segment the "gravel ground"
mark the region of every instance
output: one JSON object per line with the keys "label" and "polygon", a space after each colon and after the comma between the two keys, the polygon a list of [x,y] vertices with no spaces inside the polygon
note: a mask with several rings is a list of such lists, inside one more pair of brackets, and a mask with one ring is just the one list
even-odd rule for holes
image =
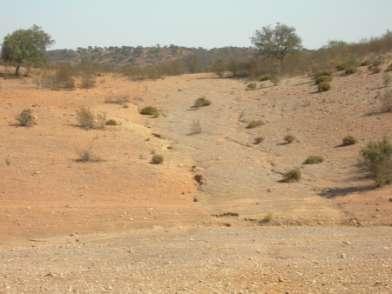
{"label": "gravel ground", "polygon": [[166,230],[162,228],[117,235],[96,235],[80,236],[74,235],[63,238],[32,240],[27,244],[0,249],[0,293],[392,293],[392,227],[358,228],[348,227],[249,227],[247,228],[218,228],[176,229]]}

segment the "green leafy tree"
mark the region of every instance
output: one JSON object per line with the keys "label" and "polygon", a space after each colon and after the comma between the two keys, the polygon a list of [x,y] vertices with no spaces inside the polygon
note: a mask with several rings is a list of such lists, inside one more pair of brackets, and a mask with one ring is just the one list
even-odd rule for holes
{"label": "green leafy tree", "polygon": [[46,61],[45,51],[48,46],[54,43],[50,36],[37,25],[34,25],[30,28],[17,30],[11,34],[9,34],[5,37],[2,45],[1,56],[3,60],[16,66],[15,74],[18,76],[21,66],[27,66],[40,65]]}
{"label": "green leafy tree", "polygon": [[300,37],[296,34],[296,29],[287,25],[278,23],[274,26],[268,26],[264,27],[260,30],[257,30],[252,38],[252,42],[256,47],[259,51],[260,54],[266,57],[271,57],[277,59],[280,63],[282,68],[285,59],[288,54],[296,51],[302,49],[302,41]]}

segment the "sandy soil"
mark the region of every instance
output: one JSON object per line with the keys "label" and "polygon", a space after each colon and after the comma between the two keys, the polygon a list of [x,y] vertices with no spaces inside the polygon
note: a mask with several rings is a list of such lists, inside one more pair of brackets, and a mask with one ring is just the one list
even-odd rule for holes
{"label": "sandy soil", "polygon": [[[391,293],[390,227],[392,223],[392,195],[390,186],[379,190],[358,172],[359,151],[368,141],[390,135],[392,125],[391,114],[374,114],[378,106],[377,96],[382,90],[382,74],[370,75],[363,67],[357,74],[346,77],[335,76],[331,91],[319,95],[308,77],[285,78],[276,88],[267,83],[259,83],[256,91],[246,91],[246,83],[236,80],[217,79],[208,74],[173,77],[155,81],[132,82],[121,76],[107,75],[98,78],[97,87],[90,90],[56,91],[37,89],[32,80],[0,79],[0,265],[0,292],[17,293],[178,292],[211,293],[301,293],[305,292],[348,293]],[[75,112],[83,105],[122,123],[104,130],[82,130],[76,124]],[[29,107],[37,114],[37,125],[31,128],[15,127],[15,114]],[[301,168],[302,179],[299,183],[281,184],[282,173],[295,167]],[[89,147],[102,161],[94,163],[77,163],[79,152]],[[138,110],[147,104],[158,107],[162,115],[155,119],[139,115]],[[106,98],[126,95],[130,100],[127,107],[105,103]],[[301,163],[310,155],[322,155],[326,160],[320,165],[305,166]],[[345,135],[352,135],[359,140],[357,146],[337,147]],[[195,100],[203,95],[213,104],[196,110],[191,108]],[[152,153],[163,154],[163,165],[151,165]],[[253,129],[245,128],[251,120],[263,120],[263,125]],[[194,121],[200,124],[202,133],[190,135]],[[291,144],[282,144],[289,133],[297,139]],[[194,175],[202,175],[202,186],[195,181]],[[262,144],[253,144],[256,137],[264,137]]]}

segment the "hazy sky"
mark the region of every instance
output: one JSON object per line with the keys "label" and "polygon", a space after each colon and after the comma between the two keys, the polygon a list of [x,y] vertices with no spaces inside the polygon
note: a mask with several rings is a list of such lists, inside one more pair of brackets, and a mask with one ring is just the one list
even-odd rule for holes
{"label": "hazy sky", "polygon": [[377,36],[392,28],[392,0],[238,0],[71,0],[0,0],[0,42],[6,34],[18,28],[25,28],[35,24],[42,26],[57,41],[53,48],[71,48],[91,46],[152,45],[159,43],[163,45],[173,44],[196,47],[250,46],[250,38],[255,30],[265,25],[280,22],[295,26],[306,47],[315,48],[324,45],[328,40],[337,39],[349,41],[356,41],[366,37]]}

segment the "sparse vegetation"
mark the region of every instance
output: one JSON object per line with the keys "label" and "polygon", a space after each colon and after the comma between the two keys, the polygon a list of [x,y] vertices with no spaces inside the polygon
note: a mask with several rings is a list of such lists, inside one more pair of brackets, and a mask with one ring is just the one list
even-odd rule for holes
{"label": "sparse vegetation", "polygon": [[384,139],[378,142],[370,142],[366,147],[362,149],[361,153],[363,158],[363,162],[362,166],[364,169],[375,182],[379,186],[383,186],[392,183],[392,145],[388,139],[384,138]]}
{"label": "sparse vegetation", "polygon": [[349,146],[354,145],[358,142],[357,141],[353,136],[349,135],[343,138],[341,146]]}
{"label": "sparse vegetation", "polygon": [[296,139],[293,135],[286,135],[284,138],[284,140],[285,144],[289,144],[293,143]]}
{"label": "sparse vegetation", "polygon": [[76,161],[81,163],[96,162],[100,162],[101,160],[99,157],[94,154],[91,148],[86,148],[88,149],[82,150],[79,152],[79,156],[76,160]]}
{"label": "sparse vegetation", "polygon": [[17,120],[19,126],[26,127],[31,127],[36,124],[36,118],[31,109],[26,109],[24,110],[16,116],[16,120]]}
{"label": "sparse vegetation", "polygon": [[129,103],[129,97],[125,96],[115,96],[113,97],[109,97],[105,98],[105,103],[110,104],[125,105]]}
{"label": "sparse vegetation", "polygon": [[106,121],[106,125],[109,126],[117,126],[118,124],[118,122],[117,121],[113,119],[110,119]]}
{"label": "sparse vegetation", "polygon": [[195,100],[194,105],[193,104],[192,108],[197,108],[195,109],[202,107],[206,107],[211,105],[211,101],[210,101],[204,97],[201,97]]}
{"label": "sparse vegetation", "polygon": [[323,162],[324,160],[324,158],[320,156],[309,156],[304,162],[303,164],[308,165],[319,164]]}
{"label": "sparse vegetation", "polygon": [[78,126],[84,129],[104,129],[106,124],[106,114],[104,113],[96,113],[92,112],[89,108],[85,107],[81,107],[76,113],[77,120],[78,124]]}
{"label": "sparse vegetation", "polygon": [[160,117],[159,116],[160,114],[158,109],[152,106],[149,106],[145,107],[140,110],[140,114],[143,115],[150,116],[154,118]]}
{"label": "sparse vegetation", "polygon": [[384,91],[380,98],[381,106],[380,112],[384,113],[391,112],[392,112],[392,90],[388,89],[389,90]]}
{"label": "sparse vegetation", "polygon": [[43,73],[41,77],[38,81],[38,86],[41,87],[48,88],[54,90],[71,90],[75,88],[75,81],[74,77],[75,73],[70,65],[60,65],[55,69],[54,73],[47,71]]}
{"label": "sparse vegetation", "polygon": [[246,127],[248,129],[253,129],[261,126],[265,124],[264,123],[262,120],[253,120],[249,122]]}
{"label": "sparse vegetation", "polygon": [[164,160],[163,156],[158,154],[154,154],[152,157],[151,162],[151,164],[158,165],[162,164]]}
{"label": "sparse vegetation", "polygon": [[316,85],[320,85],[322,83],[330,83],[332,80],[332,74],[329,72],[318,72],[320,73],[316,73],[313,77],[315,84]]}
{"label": "sparse vegetation", "polygon": [[263,138],[265,137],[257,137],[254,139],[254,143],[252,144],[257,145],[258,145],[262,143],[262,141],[263,143],[265,139]]}
{"label": "sparse vegetation", "polygon": [[87,72],[82,72],[81,78],[81,82],[80,87],[83,89],[89,89],[95,87],[96,81],[96,77],[94,73],[86,71]]}
{"label": "sparse vegetation", "polygon": [[252,83],[248,83],[246,87],[246,90],[250,91],[252,90],[256,90],[257,88],[257,84],[254,82],[250,82]]}
{"label": "sparse vegetation", "polygon": [[300,169],[298,167],[287,172],[283,175],[283,180],[282,178],[281,182],[286,183],[298,182],[301,180],[302,174]]}
{"label": "sparse vegetation", "polygon": [[260,220],[258,222],[259,225],[263,225],[267,224],[271,222],[273,218],[273,214],[271,213],[269,213],[266,215]]}
{"label": "sparse vegetation", "polygon": [[331,88],[331,86],[329,82],[324,81],[324,82],[319,83],[318,86],[318,92],[321,92],[319,93],[329,91]]}
{"label": "sparse vegetation", "polygon": [[392,70],[392,63],[388,65],[385,71],[386,72],[391,72]]}

